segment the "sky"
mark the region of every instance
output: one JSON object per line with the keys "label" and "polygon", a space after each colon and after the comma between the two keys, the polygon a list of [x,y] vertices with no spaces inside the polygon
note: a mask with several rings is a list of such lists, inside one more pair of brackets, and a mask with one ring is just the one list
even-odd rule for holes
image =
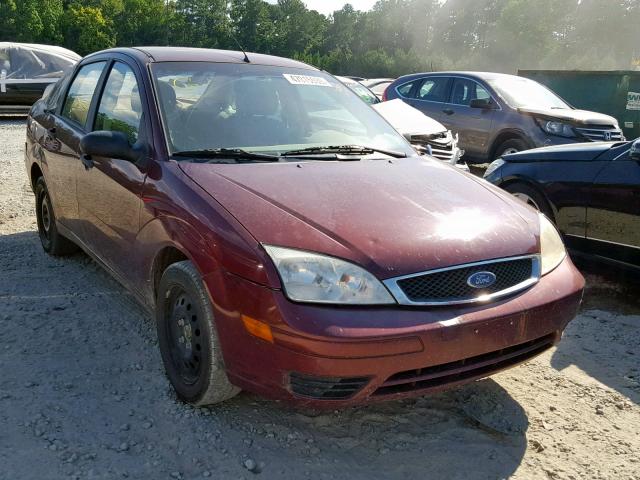
{"label": "sky", "polygon": [[[327,14],[331,13],[342,8],[344,4],[349,3],[357,10],[361,10],[365,11],[371,9],[377,0],[352,0],[348,1],[342,0],[303,0],[307,7],[307,8],[319,11],[320,13]],[[278,0],[266,0],[270,3],[276,3]]]}

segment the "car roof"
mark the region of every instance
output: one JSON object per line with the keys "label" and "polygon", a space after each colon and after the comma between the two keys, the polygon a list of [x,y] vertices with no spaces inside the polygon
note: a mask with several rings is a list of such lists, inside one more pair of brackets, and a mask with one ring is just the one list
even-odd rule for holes
{"label": "car roof", "polygon": [[483,80],[488,80],[500,78],[512,78],[510,77],[523,78],[513,75],[493,72],[471,71],[434,71],[430,72],[417,73],[403,76],[397,80],[427,76],[464,76],[472,78],[477,78]]}
{"label": "car roof", "polygon": [[[123,53],[137,58],[145,63],[184,61],[199,62],[228,63],[245,63],[243,52],[228,50],[182,47],[171,47],[150,46],[146,47],[117,48],[100,51],[89,56],[107,53]],[[318,71],[316,68],[305,63],[281,57],[269,55],[246,52],[251,64],[297,68]]]}
{"label": "car roof", "polygon": [[77,61],[82,57],[74,52],[65,48],[57,46],[41,44],[10,42],[0,42],[0,49],[13,48],[17,48],[40,51],[50,53],[59,56],[69,58],[70,60]]}

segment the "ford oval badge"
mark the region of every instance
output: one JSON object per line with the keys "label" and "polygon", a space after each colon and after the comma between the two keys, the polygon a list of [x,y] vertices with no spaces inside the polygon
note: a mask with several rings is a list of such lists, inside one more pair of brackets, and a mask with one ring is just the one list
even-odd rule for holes
{"label": "ford oval badge", "polygon": [[481,271],[471,274],[467,279],[467,284],[471,287],[479,289],[489,287],[494,284],[496,280],[496,276],[494,273],[486,271]]}

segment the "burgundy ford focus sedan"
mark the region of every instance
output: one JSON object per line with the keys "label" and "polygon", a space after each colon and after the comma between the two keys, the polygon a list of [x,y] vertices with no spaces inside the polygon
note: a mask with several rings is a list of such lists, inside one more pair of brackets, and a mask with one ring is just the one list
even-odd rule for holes
{"label": "burgundy ford focus sedan", "polygon": [[544,216],[487,183],[440,162],[416,155],[404,138],[338,80],[307,65],[278,57],[225,51],[152,47],[108,50],[87,56],[31,109],[27,124],[26,166],[36,197],[38,228],[44,251],[57,256],[82,248],[155,313],[161,352],[167,374],[180,398],[195,405],[216,404],[244,389],[273,398],[331,407],[424,394],[481,378],[529,359],[555,345],[580,304],[584,282],[566,254],[558,232]]}

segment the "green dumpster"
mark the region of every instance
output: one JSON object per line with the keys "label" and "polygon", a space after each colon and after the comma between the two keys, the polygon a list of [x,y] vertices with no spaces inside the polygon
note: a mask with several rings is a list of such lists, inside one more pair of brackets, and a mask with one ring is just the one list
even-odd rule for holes
{"label": "green dumpster", "polygon": [[627,139],[634,139],[640,137],[640,71],[570,71],[548,70],[519,70],[518,75],[534,80],[548,87],[576,108],[593,111],[610,115],[617,119]]}

